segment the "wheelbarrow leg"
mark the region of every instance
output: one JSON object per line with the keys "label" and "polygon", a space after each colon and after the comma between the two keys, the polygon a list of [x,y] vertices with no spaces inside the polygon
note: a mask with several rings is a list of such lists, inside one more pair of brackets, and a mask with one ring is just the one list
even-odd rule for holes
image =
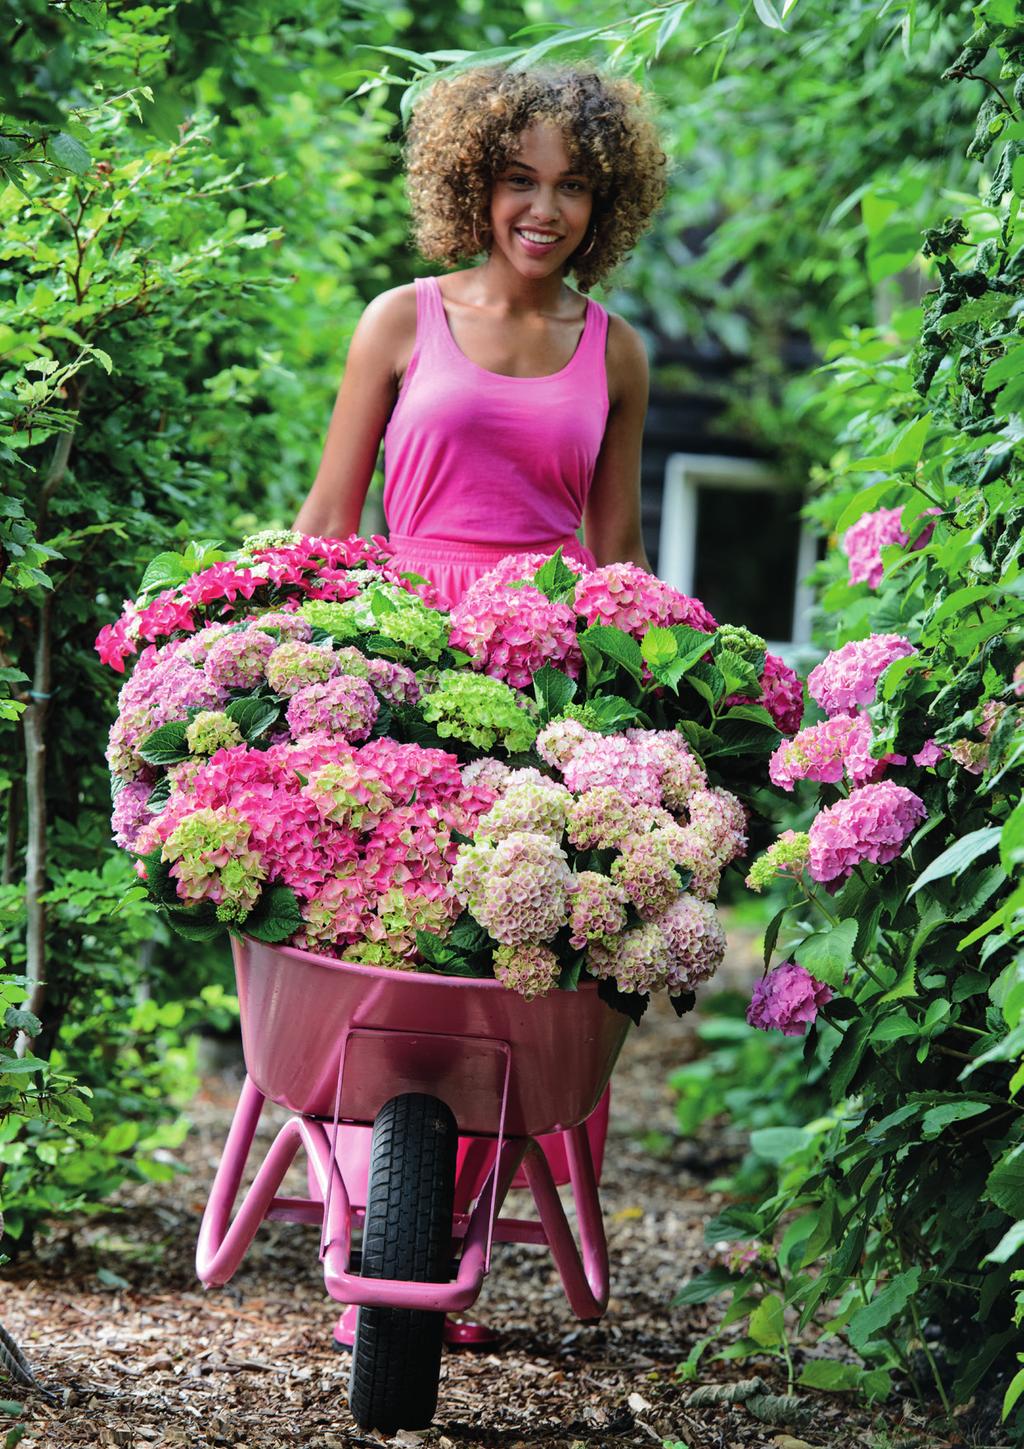
{"label": "wheelbarrow leg", "polygon": [[523,1161],[525,1174],[570,1306],[577,1317],[584,1321],[595,1321],[603,1315],[609,1296],[609,1261],[592,1155],[585,1125],[570,1128],[564,1136],[582,1249],[582,1259],[564,1211],[548,1161],[536,1142],[530,1143]]}

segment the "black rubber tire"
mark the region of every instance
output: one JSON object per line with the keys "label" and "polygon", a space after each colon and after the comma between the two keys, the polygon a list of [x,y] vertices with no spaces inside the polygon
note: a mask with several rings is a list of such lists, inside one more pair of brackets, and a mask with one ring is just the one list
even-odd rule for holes
{"label": "black rubber tire", "polygon": [[[406,1094],[390,1100],[378,1113],[373,1129],[362,1252],[362,1277],[419,1281],[449,1281],[451,1266],[457,1123],[446,1104],[428,1095]],[[436,1312],[363,1306],[359,1308],[349,1384],[349,1406],[358,1426],[392,1435],[399,1429],[427,1428],[436,1410],[445,1314]]]}

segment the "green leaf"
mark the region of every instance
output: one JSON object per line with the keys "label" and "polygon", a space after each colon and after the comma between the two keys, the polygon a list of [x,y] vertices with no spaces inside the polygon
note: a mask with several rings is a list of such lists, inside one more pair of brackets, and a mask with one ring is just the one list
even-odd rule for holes
{"label": "green leaf", "polygon": [[555,602],[560,602],[574,594],[578,581],[578,575],[565,564],[562,557],[562,548],[560,547],[536,572],[533,577],[533,585],[547,597]]}
{"label": "green leaf", "polygon": [[566,674],[546,662],[534,675],[534,691],[536,699],[541,708],[541,719],[545,722],[560,712],[574,697],[577,691],[576,683]]}
{"label": "green leaf", "polygon": [[47,147],[49,154],[58,165],[78,175],[85,175],[90,168],[91,158],[87,149],[74,137],[63,130],[48,140]]}
{"label": "green leaf", "polygon": [[1024,861],[1024,798],[1021,798],[1002,827],[1000,838],[1000,857],[1003,868],[1008,874]]}
{"label": "green leaf", "polygon": [[764,1298],[750,1316],[749,1325],[749,1335],[759,1345],[766,1348],[779,1346],[785,1342],[784,1307],[782,1299],[776,1295],[770,1294]]}
{"label": "green leaf", "polygon": [[843,1392],[859,1389],[865,1371],[859,1366],[830,1359],[813,1359],[806,1363],[799,1377],[799,1386],[832,1392]]}
{"label": "green leaf", "polygon": [[137,747],[137,752],[142,759],[148,763],[158,765],[168,765],[178,763],[189,757],[189,751],[186,741],[187,721],[173,721],[162,726],[143,739]]}
{"label": "green leaf", "polygon": [[1024,1222],[1015,1222],[1004,1234],[1000,1241],[981,1261],[1002,1264],[1013,1258],[1024,1245]]}
{"label": "green leaf", "polygon": [[1024,1391],[1024,1368],[1022,1368],[1015,1375],[1008,1386],[1004,1396],[1001,1415],[1002,1420],[1005,1421]]}
{"label": "green leaf", "polygon": [[641,656],[651,666],[664,666],[677,659],[679,651],[678,643],[671,629],[653,625],[647,630],[641,642]]}
{"label": "green leaf", "polygon": [[847,1337],[854,1348],[859,1352],[863,1352],[872,1338],[902,1312],[911,1297],[917,1292],[921,1275],[921,1268],[916,1266],[897,1275],[863,1307],[854,1312],[846,1328]]}
{"label": "green leaf", "polygon": [[925,1140],[932,1140],[940,1135],[952,1123],[964,1120],[991,1110],[991,1103],[972,1101],[946,1103],[930,1108],[924,1115],[922,1125],[922,1134]]}
{"label": "green leaf", "polygon": [[275,701],[257,697],[247,696],[231,701],[226,707],[225,712],[238,726],[246,742],[251,745],[277,721],[281,713],[281,705]]}
{"label": "green leaf", "polygon": [[987,1180],[985,1196],[1015,1219],[1024,1219],[1024,1142],[1012,1148],[997,1161]]}
{"label": "green leaf", "polygon": [[297,896],[289,886],[277,885],[264,890],[256,907],[245,920],[244,927],[245,931],[259,940],[271,943],[283,941],[293,935],[302,927],[303,919]]}
{"label": "green leaf", "polygon": [[808,1145],[809,1135],[804,1129],[796,1127],[771,1127],[754,1130],[750,1135],[750,1147],[758,1157],[779,1165],[796,1152],[801,1151]]}
{"label": "green leaf", "polygon": [[31,1038],[37,1036],[42,1029],[42,1024],[39,1018],[31,1012],[25,1009],[7,1006],[4,1016],[4,1026],[11,1030],[22,1031]]}
{"label": "green leaf", "polygon": [[590,626],[579,636],[581,644],[589,644],[599,650],[603,655],[624,668],[640,683],[642,677],[643,659],[638,643],[630,635],[612,626],[595,624]]}
{"label": "green leaf", "polygon": [[952,844],[930,863],[913,884],[909,893],[911,897],[925,885],[933,881],[958,874],[976,859],[995,848],[1000,839],[1001,827],[984,827],[970,833]]}
{"label": "green leaf", "polygon": [[742,1280],[740,1276],[732,1273],[722,1266],[716,1266],[688,1280],[677,1292],[671,1301],[673,1306],[689,1306],[703,1303],[722,1293]]}
{"label": "green leaf", "polygon": [[793,952],[795,959],[818,980],[833,988],[841,987],[846,973],[852,964],[858,925],[855,919],[846,919],[824,932],[816,933],[805,939]]}

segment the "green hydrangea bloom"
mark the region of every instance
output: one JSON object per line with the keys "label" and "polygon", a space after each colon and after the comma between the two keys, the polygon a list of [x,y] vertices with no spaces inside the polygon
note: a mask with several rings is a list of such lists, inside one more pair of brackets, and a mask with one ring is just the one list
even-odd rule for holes
{"label": "green hydrangea bloom", "polygon": [[436,690],[421,700],[420,708],[425,720],[435,725],[438,735],[444,738],[455,738],[489,751],[500,745],[510,755],[530,749],[536,738],[537,725],[520,702],[523,697],[502,681],[483,674],[465,674],[450,669],[440,673]]}
{"label": "green hydrangea bloom", "polygon": [[210,756],[221,748],[226,748],[243,743],[243,736],[236,722],[222,711],[201,711],[193,718],[186,731],[186,742],[192,755]]}
{"label": "green hydrangea bloom", "polygon": [[259,550],[292,546],[299,542],[301,535],[292,530],[280,529],[267,529],[245,537],[238,553],[241,559],[250,558]]}
{"label": "green hydrangea bloom", "polygon": [[220,921],[239,922],[245,919],[258,901],[267,872],[259,855],[248,848],[252,826],[229,807],[200,808],[183,819],[169,835],[162,848],[162,860],[173,863],[171,873],[177,880],[179,898],[188,905],[209,901],[216,903],[216,916]]}
{"label": "green hydrangea bloom", "polygon": [[578,704],[570,702],[561,709],[557,718],[575,720],[594,733],[603,733],[602,725],[597,713],[588,703]]}
{"label": "green hydrangea bloom", "polygon": [[809,834],[787,830],[764,852],[754,861],[746,878],[746,884],[750,889],[759,892],[769,885],[778,873],[799,877],[805,868],[809,854]]}
{"label": "green hydrangea bloom", "polygon": [[726,649],[738,654],[744,658],[753,661],[763,655],[767,648],[766,640],[743,626],[721,625],[718,630],[717,648]]}
{"label": "green hydrangea bloom", "polygon": [[432,660],[437,660],[449,643],[450,621],[447,613],[430,608],[418,598],[396,587],[377,585],[368,594],[370,601],[374,598],[395,606],[374,609],[375,627],[380,634]]}
{"label": "green hydrangea bloom", "polygon": [[307,600],[300,607],[299,613],[315,628],[323,629],[337,639],[355,638],[374,626],[372,620],[367,624],[360,622],[359,613],[362,600],[356,598],[341,602],[330,602],[322,600]]}

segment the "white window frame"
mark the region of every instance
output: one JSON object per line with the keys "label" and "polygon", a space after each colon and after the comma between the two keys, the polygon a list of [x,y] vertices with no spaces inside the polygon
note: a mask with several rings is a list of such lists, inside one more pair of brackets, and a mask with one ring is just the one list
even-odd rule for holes
{"label": "white window frame", "polygon": [[[663,495],[659,544],[659,577],[689,596],[694,594],[698,508],[697,490],[702,484],[741,491],[787,488],[785,480],[768,464],[758,459],[706,454],[674,453],[667,460]],[[796,565],[796,582],[790,639],[766,641],[772,651],[784,655],[806,650],[811,641],[811,616],[815,601],[814,591],[805,582],[816,562],[816,539],[812,528],[805,520],[801,520]]]}

